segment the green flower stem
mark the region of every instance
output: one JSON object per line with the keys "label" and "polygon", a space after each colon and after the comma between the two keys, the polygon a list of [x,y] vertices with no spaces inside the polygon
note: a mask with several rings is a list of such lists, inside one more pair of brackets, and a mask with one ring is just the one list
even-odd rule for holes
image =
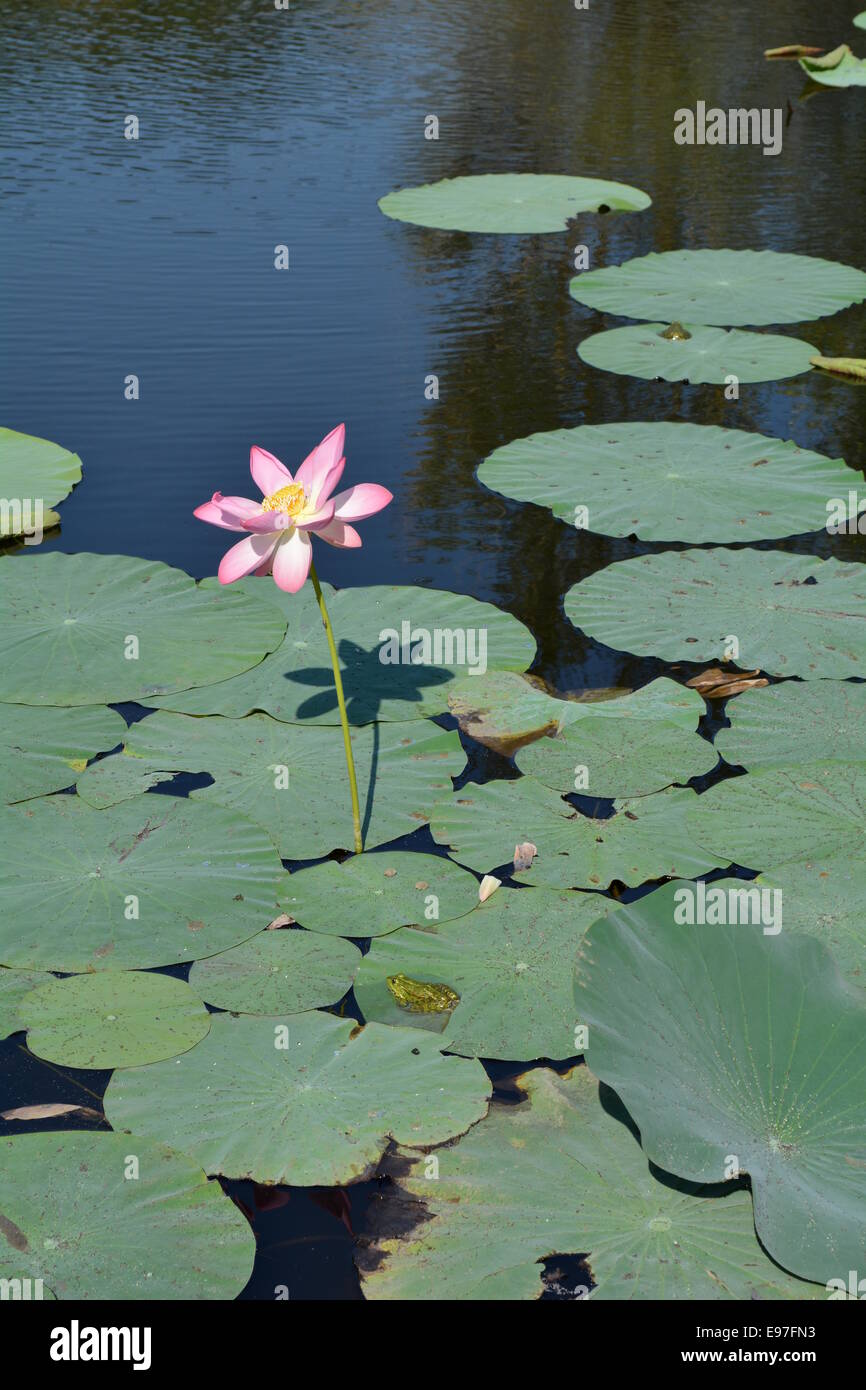
{"label": "green flower stem", "polygon": [[363,853],[363,844],[357,783],[344,693],[336,645],[329,617],[314,563],[311,562],[310,574],[328,642],[332,663],[335,687],[339,706],[351,796],[354,831],[354,847],[357,854]]}

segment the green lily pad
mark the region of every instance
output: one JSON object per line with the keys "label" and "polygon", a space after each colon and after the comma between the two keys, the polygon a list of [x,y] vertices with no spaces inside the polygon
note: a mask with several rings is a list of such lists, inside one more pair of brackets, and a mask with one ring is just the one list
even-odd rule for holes
{"label": "green lily pad", "polygon": [[386,851],[355,856],[341,864],[331,860],[287,876],[279,905],[309,931],[345,937],[378,937],[405,925],[446,922],[465,915],[478,905],[478,883],[476,878],[446,858],[430,854]]}
{"label": "green lily pad", "polygon": [[263,932],[234,948],[193,965],[188,984],[204,1000],[216,1007],[238,1013],[262,1015],[299,1013],[338,1002],[351,986],[361,958],[360,950],[349,942],[298,930],[274,930]]}
{"label": "green lily pad", "polygon": [[763,870],[773,865],[841,853],[855,854],[862,849],[866,827],[866,763],[810,762],[765,768],[745,776],[728,779],[707,790],[691,807],[686,821],[696,841],[728,862]]}
{"label": "green lily pad", "polygon": [[[575,948],[584,931],[614,904],[596,894],[558,892],[543,888],[520,890],[502,887],[467,918],[433,927],[403,928],[374,942],[360,965],[355,984],[355,998],[365,1019],[429,1029],[444,1034],[449,1051],[463,1055],[502,1059],[567,1058],[584,1049],[576,1043],[572,977]],[[387,979],[402,974],[417,982],[445,985],[460,998],[453,1011],[417,1012],[399,1005],[388,987]]]}
{"label": "green lily pad", "polygon": [[580,303],[610,313],[646,320],[662,319],[702,325],[755,326],[811,321],[866,300],[866,273],[844,264],[815,257],[769,251],[738,250],[681,249],[634,258],[620,265],[604,266],[571,279],[570,295]]}
{"label": "green lily pad", "polygon": [[866,761],[866,683],[824,680],[819,682],[786,682],[766,689],[747,691],[727,706],[726,712],[731,722],[730,728],[721,729],[716,736],[715,746],[727,762],[753,770],[795,762],[836,760],[847,762]]}
{"label": "green lily pad", "polygon": [[51,972],[30,972],[16,969],[0,968],[0,1040],[21,1029],[23,1025],[18,1021],[18,1008],[26,996],[34,989],[55,979]]}
{"label": "green lily pad", "polygon": [[866,10],[857,14],[852,21],[855,26],[862,29],[866,29]]}
{"label": "green lily pad", "polygon": [[861,851],[855,856],[849,853],[827,857],[812,858],[775,867],[758,876],[755,882],[762,889],[779,890],[781,895],[783,931],[813,936],[826,946],[845,980],[856,989],[866,989],[866,870]]}
{"label": "green lily pad", "polygon": [[[412,586],[374,586],[324,592],[337,642],[350,724],[414,719],[447,711],[450,690],[473,669],[524,671],[534,660],[536,646],[530,633],[516,618],[491,604],[451,592]],[[334,689],[332,667],[319,611],[311,590],[305,587],[298,595],[284,594],[268,579],[246,579],[233,587],[253,596],[260,593],[278,607],[288,625],[283,643],[258,666],[230,680],[190,692],[147,701],[156,707],[199,715],[217,714],[237,718],[259,710],[288,723],[339,725],[340,716]],[[202,589],[218,582],[205,580]]]}
{"label": "green lily pad", "polygon": [[121,743],[127,728],[126,721],[117,713],[103,706],[84,706],[68,709],[0,704],[0,802],[14,803],[66,788],[73,783],[90,758]]}
{"label": "green lily pad", "polygon": [[449,696],[448,707],[463,730],[478,741],[510,755],[515,748],[549,730],[578,717],[578,701],[561,699],[550,695],[530,678],[511,672],[491,672],[479,677],[469,677],[455,684]]}
{"label": "green lily pad", "polygon": [[27,1029],[28,1048],[36,1055],[68,1067],[106,1069],[142,1065],[177,1056],[195,1046],[209,1032],[211,1015],[187,983],[167,975],[113,970],[52,980],[26,995],[19,1006],[18,1026]]}
{"label": "green lily pad", "polygon": [[0,558],[0,702],[39,705],[76,705],[146,700],[154,694],[222,680],[256,664],[281,642],[286,625],[275,605],[259,602],[245,593],[199,587],[187,574],[163,564],[127,557],[53,552],[32,557],[10,556]]}
{"label": "green lily pad", "polygon": [[705,710],[704,700],[695,692],[662,677],[632,694],[596,704],[575,706],[581,716],[553,735],[535,741],[515,756],[521,771],[564,794],[577,792],[598,797],[640,796],[709,772],[718,762],[715,748],[695,732],[698,720]]}
{"label": "green lily pad", "polygon": [[515,874],[517,881],[553,887],[579,887],[603,889],[616,880],[633,887],[648,880],[667,876],[694,877],[718,866],[720,861],[699,847],[686,827],[685,814],[697,801],[697,794],[689,788],[673,788],[647,796],[614,802],[614,815],[598,820],[581,814],[556,792],[527,776],[514,781],[498,780],[479,785],[469,784],[434,807],[430,826],[437,843],[448,845],[453,858],[483,874],[512,862],[516,846],[529,841],[539,851],[530,868]]}
{"label": "green lily pad", "polygon": [[430,1177],[430,1158],[395,1155],[393,1185],[374,1206],[376,1228],[365,1239],[358,1256],[366,1299],[437,1300],[509,1300],[538,1298],[542,1294],[541,1261],[555,1254],[584,1254],[596,1285],[589,1297],[601,1300],[770,1300],[824,1298],[825,1290],[792,1278],[768,1259],[755,1238],[750,1197],[745,1189],[681,1184],[650,1168],[615,1097],[599,1094],[599,1084],[584,1066],[563,1077],[543,1068],[526,1073],[517,1082],[525,1097],[519,1106],[493,1101],[488,1118],[453,1146],[437,1155],[438,1176]]}
{"label": "green lily pad", "polygon": [[656,655],[667,661],[719,662],[730,650],[741,669],[757,668],[778,675],[798,675],[809,678],[863,676],[866,661],[866,566],[774,551],[697,549],[640,556],[613,564],[575,585],[564,596],[565,613],[573,624],[601,643],[642,656]]}
{"label": "green lily pad", "polygon": [[667,885],[590,927],[580,946],[576,990],[579,1015],[590,1031],[586,1064],[616,1091],[640,1131],[644,1153],[656,1165],[692,1182],[716,1182],[740,1172],[751,1175],[756,1231],[771,1257],[800,1277],[825,1282],[858,1267],[866,1239],[862,1173],[866,1160],[866,1007],[843,983],[829,954],[818,942],[795,934],[766,935],[754,925],[678,925],[674,919],[676,886]]}
{"label": "green lily pad", "polygon": [[[353,844],[351,808],[342,733],[337,727],[289,725],[258,714],[239,721],[218,717],[194,717],[160,711],[130,728],[124,753],[93,765],[78,781],[79,794],[89,803],[103,807],[115,804],[182,771],[212,774],[215,784],[192,791],[190,799],[211,801],[249,817],[268,832],[283,858],[311,859]],[[368,848],[414,831],[427,821],[435,799],[451,788],[451,778],[461,772],[466,762],[458,735],[421,720],[402,723],[374,724],[351,730],[365,844]]]}
{"label": "green lily pad", "polygon": [[32,533],[41,526],[55,525],[58,519],[52,512],[45,516],[45,511],[66,498],[81,478],[81,462],[78,456],[50,441],[4,428],[0,431],[0,495],[6,505],[0,509],[0,539]]}
{"label": "green lily pad", "polygon": [[557,518],[576,528],[617,537],[635,536],[648,541],[729,542],[788,536],[823,529],[827,523],[827,498],[846,497],[863,479],[840,461],[798,447],[795,443],[739,430],[672,422],[648,423],[626,422],[600,426],[587,425],[532,435],[500,447],[483,462],[477,474],[480,482],[503,495],[547,507]]}
{"label": "green lily pad", "polygon": [[10,966],[76,972],[150,967],[191,960],[227,949],[261,930],[276,913],[277,890],[284,872],[271,842],[260,826],[222,808],[164,796],[136,798],[103,814],[72,795],[37,800],[0,812],[0,835],[5,851],[0,869],[0,888],[6,907],[0,922],[0,962]]}
{"label": "green lily pad", "polygon": [[0,1140],[0,1205],[17,1251],[17,1266],[30,1277],[41,1277],[60,1300],[227,1300],[235,1298],[249,1280],[255,1256],[255,1238],[246,1220],[230,1198],[189,1159],[151,1141],[112,1133],[63,1132],[30,1133]]}
{"label": "green lily pad", "polygon": [[866,86],[866,59],[855,56],[849,45],[843,44],[829,53],[816,57],[803,57],[799,59],[800,65],[812,81],[827,86],[842,88],[853,86]]}
{"label": "green lily pad", "polygon": [[648,380],[724,385],[734,376],[740,383],[771,381],[798,375],[811,370],[811,359],[818,351],[810,343],[794,337],[688,324],[689,339],[670,339],[663,336],[668,324],[653,322],[626,326],[593,334],[578,344],[578,355],[587,364],[604,370]]}
{"label": "green lily pad", "polygon": [[371,1176],[390,1140],[420,1149],[457,1137],[486,1114],[491,1085],[478,1061],[443,1056],[439,1039],[412,1030],[370,1024],[362,1028],[352,1020],[313,1011],[280,1019],[227,1014],[214,1016],[210,1035],[202,1044],[175,1061],[117,1074],[105,1093],[105,1114],[114,1128],[158,1138],[191,1155],[209,1173],[298,1186],[345,1184]]}
{"label": "green lily pad", "polygon": [[487,233],[539,233],[565,230],[572,219],[581,213],[606,210],[639,211],[651,205],[651,199],[639,189],[620,183],[592,178],[519,173],[468,176],[442,180],[432,184],[402,189],[379,199],[378,207],[388,217],[418,225],[440,229]]}

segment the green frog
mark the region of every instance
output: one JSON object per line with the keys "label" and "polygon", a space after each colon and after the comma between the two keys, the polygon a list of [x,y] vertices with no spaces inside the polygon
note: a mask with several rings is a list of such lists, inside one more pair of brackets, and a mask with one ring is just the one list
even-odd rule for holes
{"label": "green frog", "polygon": [[692,336],[688,330],[678,321],[674,321],[659,335],[663,338],[669,340],[688,340]]}
{"label": "green frog", "polygon": [[416,981],[401,973],[387,978],[386,982],[388,989],[399,1006],[413,1012],[430,1013],[452,1010],[459,1001],[459,995],[444,985]]}

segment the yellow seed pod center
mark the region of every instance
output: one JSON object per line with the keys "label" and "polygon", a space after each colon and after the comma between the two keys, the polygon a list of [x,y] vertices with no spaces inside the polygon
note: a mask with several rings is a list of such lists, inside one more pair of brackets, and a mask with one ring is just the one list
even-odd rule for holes
{"label": "yellow seed pod center", "polygon": [[285,511],[291,516],[296,516],[303,508],[306,498],[305,491],[303,485],[296,483],[292,483],[265,497],[262,502],[262,509],[267,512],[278,511]]}

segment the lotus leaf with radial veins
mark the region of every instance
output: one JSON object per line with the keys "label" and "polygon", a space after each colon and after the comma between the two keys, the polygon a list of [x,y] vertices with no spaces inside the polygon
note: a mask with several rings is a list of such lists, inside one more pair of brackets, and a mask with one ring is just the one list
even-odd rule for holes
{"label": "lotus leaf with radial veins", "polygon": [[[339,727],[288,725],[260,713],[238,721],[220,717],[196,717],[160,711],[131,727],[122,754],[98,762],[78,780],[79,795],[92,806],[109,807],[171,778],[179,771],[211,774],[213,784],[193,790],[190,801],[210,801],[248,818],[267,830],[283,859],[311,859],[353,844],[352,818],[346,787],[345,749]],[[414,831],[426,823],[435,800],[450,790],[452,780],[466,764],[458,733],[444,731],[429,721],[371,724],[351,731],[365,845],[370,848]]]}
{"label": "lotus leaf with radial veins", "polygon": [[584,212],[619,211],[638,211],[650,206],[651,198],[639,189],[612,181],[584,177],[525,173],[506,173],[465,176],[392,192],[379,200],[379,209],[390,218],[431,228],[484,233],[539,233],[565,230],[573,218]]}
{"label": "lotus leaf with radial veins", "polygon": [[19,1005],[32,990],[57,978],[49,972],[32,972],[18,969],[0,968],[0,1040],[21,1029],[23,1025],[19,1022],[18,1013]]}
{"label": "lotus leaf with radial veins", "polygon": [[312,932],[347,937],[378,937],[405,925],[446,922],[467,915],[478,903],[478,880],[444,856],[385,850],[352,857],[341,863],[330,861],[288,875],[279,903],[291,917]]}
{"label": "lotus leaf with radial veins", "polygon": [[[446,712],[450,691],[467,673],[477,669],[524,671],[533,661],[536,649],[531,633],[512,615],[488,603],[464,595],[416,586],[378,586],[335,591],[323,586],[337,641],[350,724],[401,721]],[[330,657],[319,611],[311,590],[305,589],[296,595],[284,594],[268,579],[246,579],[231,587],[274,604],[288,623],[284,642],[255,668],[207,688],[147,701],[156,707],[200,715],[217,714],[237,718],[259,710],[288,723],[340,724]],[[217,581],[205,579],[201,588],[206,591]]]}
{"label": "lotus leaf with radial veins", "polygon": [[[620,265],[604,266],[572,278],[570,295],[582,304],[609,313],[645,320],[662,319],[700,325],[759,326],[810,321],[866,300],[866,273],[842,263],[798,254],[748,250],[682,249],[636,257]],[[824,60],[806,59],[802,65],[820,63]]]}
{"label": "lotus leaf with radial veins", "polygon": [[529,869],[514,874],[518,881],[544,886],[604,889],[615,880],[633,887],[655,877],[690,877],[707,872],[723,863],[700,847],[686,825],[686,813],[699,799],[689,788],[672,788],[645,796],[614,802],[612,816],[604,808],[599,818],[582,813],[557,793],[529,776],[514,780],[498,780],[479,785],[470,783],[434,807],[430,826],[437,843],[447,845],[453,858],[483,874],[512,863],[515,847],[529,841],[539,850]]}
{"label": "lotus leaf with radial veins", "polygon": [[[539,888],[520,890],[503,887],[469,916],[452,923],[403,928],[375,941],[362,961],[355,983],[355,998],[365,1019],[391,1024],[401,1023],[441,1033],[449,1051],[463,1055],[502,1059],[567,1058],[583,1050],[576,1041],[572,978],[575,949],[584,931],[615,904],[595,893],[578,893]],[[398,974],[420,982],[444,985],[459,998],[453,1008],[434,1013],[417,1011],[398,1002],[387,982]]]}
{"label": "lotus leaf with radial veins", "polygon": [[816,348],[808,342],[791,336],[686,324],[686,337],[664,336],[671,326],[661,321],[627,326],[596,333],[582,340],[578,347],[578,356],[589,366],[642,379],[701,384],[727,385],[734,376],[740,384],[779,380],[810,371]]}
{"label": "lotus leaf with radial veins", "polygon": [[193,965],[189,978],[190,987],[211,1005],[231,1012],[262,1015],[298,1013],[337,1003],[350,988],[361,960],[360,950],[349,942],[300,930],[280,929],[262,932],[237,946]]}
{"label": "lotus leaf with radial veins", "polygon": [[89,806],[76,795],[43,798],[0,811],[0,835],[5,851],[0,869],[0,887],[6,910],[0,921],[0,962],[8,966],[76,972],[152,967],[190,961],[227,949],[260,931],[276,915],[278,890],[285,873],[271,841],[261,827],[224,808],[172,797],[150,796],[134,798],[104,813]]}
{"label": "lotus leaf with radial veins", "polygon": [[607,425],[587,425],[532,435],[497,448],[479,467],[478,480],[503,495],[549,508],[553,515],[572,527],[597,533],[653,541],[728,542],[790,536],[825,528],[828,497],[847,498],[863,479],[843,463],[785,441],[746,431],[676,422],[626,422]]}
{"label": "lotus leaf with radial veins", "polygon": [[127,728],[126,721],[116,712],[103,706],[85,706],[62,708],[0,704],[0,802],[10,804],[64,789],[73,784],[91,758],[122,743]]}
{"label": "lotus leaf with radial veins", "polygon": [[696,549],[639,556],[610,565],[572,587],[564,597],[564,611],[572,623],[600,643],[641,656],[657,656],[666,661],[715,662],[732,659],[743,669],[757,668],[776,675],[841,678],[866,675],[866,565],[775,551]]}
{"label": "lotus leaf with radial veins", "polygon": [[0,1137],[0,1207],[15,1260],[15,1275],[41,1279],[59,1300],[231,1300],[242,1291],[251,1274],[255,1256],[255,1236],[237,1205],[189,1159],[147,1139],[118,1134],[63,1131]]}
{"label": "lotus leaf with radial veins", "polygon": [[[793,1278],[768,1258],[755,1238],[750,1194],[738,1185],[700,1186],[680,1182],[650,1166],[617,1098],[581,1066],[561,1077],[546,1068],[529,1071],[517,1080],[522,1104],[492,1103],[488,1119],[438,1155],[438,1181],[428,1179],[429,1161],[400,1151],[389,1161],[394,1183],[370,1209],[375,1224],[365,1232],[357,1257],[367,1300],[510,1300],[538,1298],[544,1290],[542,1264],[567,1253],[584,1256],[595,1287],[588,1297],[600,1300],[796,1300],[826,1298],[826,1289]],[[587,1297],[590,1278],[577,1276],[574,1296]]]}
{"label": "lotus leaf with radial veins", "polygon": [[0,558],[0,702],[60,706],[147,700],[149,696],[223,680],[255,665],[281,642],[287,626],[278,608],[231,589],[199,586],[188,574],[160,563],[124,556],[54,553]]}
{"label": "lotus leaf with radial veins", "polygon": [[419,1150],[455,1138],[485,1116],[492,1087],[479,1061],[442,1055],[440,1039],[414,1029],[355,1023],[326,1013],[310,1012],[282,1018],[214,1015],[210,1034],[202,1044],[178,1059],[116,1074],[105,1093],[105,1114],[114,1128],[158,1139],[193,1157],[208,1173],[298,1186],[347,1184],[370,1177],[391,1140]]}
{"label": "lotus leaf with radial veins", "polygon": [[69,495],[82,476],[80,457],[55,443],[3,427],[0,431],[0,495],[7,504],[0,512],[0,540],[35,533],[59,523],[59,517],[51,509]]}
{"label": "lotus leaf with radial veins", "polygon": [[588,1028],[587,1065],[617,1093],[640,1132],[643,1151],[653,1164],[690,1182],[713,1183],[738,1174],[750,1175],[757,1235],[771,1257],[799,1277],[825,1283],[858,1267],[866,1239],[862,1175],[866,1163],[866,1007],[861,996],[844,984],[828,951],[817,941],[792,933],[767,934],[758,923],[679,925],[675,915],[683,886],[669,884],[602,919],[588,930],[579,948],[576,981],[577,1015]]}
{"label": "lotus leaf with radial veins", "polygon": [[761,889],[778,890],[781,896],[783,931],[813,936],[827,947],[844,979],[855,989],[866,989],[866,857],[859,851],[827,856],[817,856],[771,868],[759,875],[755,882]]}
{"label": "lotus leaf with radial veins", "polygon": [[763,690],[748,691],[726,707],[731,727],[720,729],[715,738],[715,747],[728,763],[739,765],[752,771],[769,766],[782,766],[792,762],[835,760],[845,762],[866,762],[866,682],[821,680],[812,682],[788,681]]}

